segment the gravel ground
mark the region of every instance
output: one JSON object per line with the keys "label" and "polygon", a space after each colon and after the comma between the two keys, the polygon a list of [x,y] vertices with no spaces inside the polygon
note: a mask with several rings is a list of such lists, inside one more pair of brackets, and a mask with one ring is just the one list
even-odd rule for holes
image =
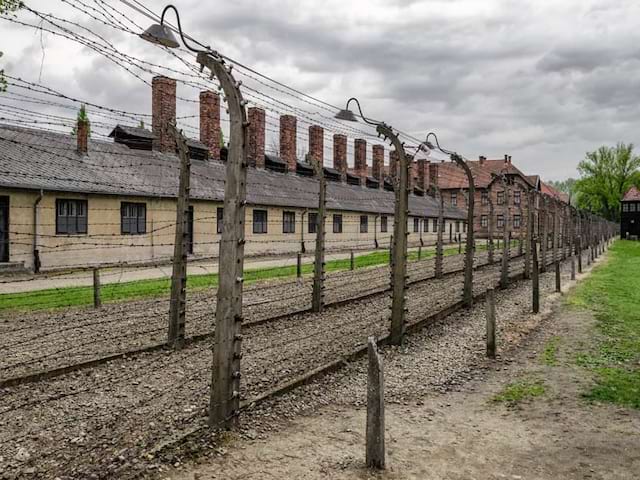
{"label": "gravel ground", "polygon": [[[0,317],[0,348],[4,352],[0,361],[0,380],[63,367],[118,353],[134,352],[166,341],[167,321],[169,305],[168,298],[150,300],[109,304],[98,310],[83,308],[32,313],[7,313]],[[310,309],[312,281],[309,277],[299,279],[281,279],[249,285],[244,294],[244,313],[248,323]],[[383,266],[327,274],[325,297],[328,303],[343,301],[386,290],[389,284],[389,266]],[[187,336],[200,335],[212,332],[215,308],[215,290],[197,291],[188,295],[186,324]],[[434,277],[434,259],[409,263],[408,271],[410,280],[415,281]],[[463,268],[463,259],[461,255],[445,257],[444,270],[449,273]],[[480,265],[486,263],[486,253],[480,252],[475,261]]]}
{"label": "gravel ground", "polygon": [[[142,354],[79,371],[48,380],[0,390],[3,401],[0,410],[0,478],[10,479],[19,478],[120,478],[143,472],[153,472],[159,467],[158,460],[150,452],[185,431],[206,421],[211,355],[207,342],[194,343],[180,352],[160,351]],[[365,342],[368,335],[383,335],[388,329],[388,295],[381,294],[328,309],[321,314],[298,314],[246,329],[243,353],[241,394],[243,398],[250,398],[268,389],[338,358]],[[464,338],[478,334],[475,327],[466,327],[456,316],[427,332],[441,340],[443,346],[433,349],[434,368],[442,385],[451,370],[456,371],[478,352]],[[430,280],[413,285],[408,291],[409,322],[417,321],[459,300],[461,296],[462,274],[455,274],[440,280]],[[481,268],[475,276],[478,292],[496,284],[499,277],[499,265]],[[274,413],[269,411],[273,404],[257,409],[259,422],[266,427],[280,415],[296,413],[302,407],[292,405]],[[523,263],[520,258],[512,261],[512,274],[521,271]],[[319,392],[311,390],[312,402],[323,401],[324,388]],[[553,284],[552,275],[546,274],[541,281],[543,290]],[[302,392],[303,398],[309,393],[306,387]],[[289,398],[297,398],[297,390]]]}

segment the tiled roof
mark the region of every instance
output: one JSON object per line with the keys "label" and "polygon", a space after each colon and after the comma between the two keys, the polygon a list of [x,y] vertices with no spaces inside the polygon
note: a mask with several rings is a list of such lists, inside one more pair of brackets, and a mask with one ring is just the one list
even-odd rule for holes
{"label": "tiled roof", "polygon": [[623,201],[640,201],[640,191],[636,186],[632,186],[625,194],[622,200]]}
{"label": "tiled roof", "polygon": [[117,131],[121,131],[123,133],[127,135],[139,137],[144,138],[151,139],[156,138],[151,131],[144,128],[138,127],[133,127],[125,125],[118,124],[114,129],[109,135],[109,137],[114,137]]}
{"label": "tiled roof", "polygon": [[540,181],[541,188],[541,192],[565,203],[569,205],[569,196],[565,193],[559,191],[550,185],[542,181]]}
{"label": "tiled roof", "polygon": [[[487,188],[493,180],[495,175],[502,173],[522,176],[532,187],[536,185],[515,166],[502,160],[492,160],[486,159],[481,165],[480,161],[467,161],[466,163],[470,168],[474,178],[476,188]],[[468,182],[467,177],[462,168],[453,163],[446,162],[444,163],[437,163],[438,167],[438,186],[442,189],[461,189],[468,188]]]}
{"label": "tiled roof", "polygon": [[[0,187],[10,188],[152,197],[176,197],[178,188],[179,164],[176,155],[152,151],[132,150],[124,145],[113,142],[89,139],[88,154],[83,156],[76,153],[76,140],[73,136],[4,125],[0,125]],[[314,178],[249,168],[247,183],[247,203],[257,205],[317,208],[318,182]],[[334,182],[327,182],[327,205],[328,209],[388,214],[393,214],[395,193],[379,189],[371,189]],[[217,161],[192,161],[191,198],[196,199],[222,201],[224,197],[225,164]],[[437,203],[433,198],[410,195],[409,207],[411,215],[437,216]],[[465,211],[447,206],[444,214],[449,218],[465,219]]]}

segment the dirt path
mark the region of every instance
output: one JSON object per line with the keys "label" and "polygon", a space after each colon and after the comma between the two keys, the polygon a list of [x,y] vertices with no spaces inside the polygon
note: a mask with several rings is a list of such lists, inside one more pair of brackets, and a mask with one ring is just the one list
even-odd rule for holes
{"label": "dirt path", "polygon": [[[213,479],[395,479],[528,479],[638,479],[640,474],[640,412],[610,405],[589,405],[580,396],[592,380],[588,371],[575,365],[575,355],[594,341],[594,319],[590,313],[561,307],[557,294],[546,297],[544,314],[535,317],[526,313],[521,300],[527,289],[517,288],[498,296],[498,317],[515,316],[520,324],[520,345],[516,349],[512,329],[502,335],[502,345],[510,345],[494,363],[481,359],[482,342],[475,343],[473,369],[460,368],[454,377],[439,376],[430,370],[429,350],[446,338],[435,333],[421,337],[419,333],[402,352],[396,349],[384,351],[387,386],[387,471],[379,475],[364,470],[364,368],[362,364],[348,368],[349,373],[337,380],[329,380],[283,402],[289,406],[299,406],[300,400],[315,392],[315,404],[326,404],[308,415],[295,417],[290,421],[264,429],[264,421],[247,418],[242,436],[228,436],[226,447],[218,447],[205,462],[165,473],[159,478],[176,480]],[[491,401],[510,383],[523,380],[542,382],[545,389],[544,395],[512,405]],[[480,326],[473,318],[482,312],[479,305],[468,313],[469,325]]]}

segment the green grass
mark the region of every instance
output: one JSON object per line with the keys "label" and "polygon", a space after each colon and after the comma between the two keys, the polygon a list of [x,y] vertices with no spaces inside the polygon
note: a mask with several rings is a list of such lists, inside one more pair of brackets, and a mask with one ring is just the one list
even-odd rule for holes
{"label": "green grass", "polygon": [[569,301],[573,305],[594,310],[598,329],[601,334],[596,351],[581,352],[576,359],[577,364],[594,371],[596,378],[596,385],[584,397],[590,400],[600,402],[609,402],[640,409],[640,242],[617,241],[610,249],[608,262],[594,269],[590,276],[576,288]]}
{"label": "green grass", "polygon": [[[93,305],[93,287],[65,287],[61,288],[10,294],[0,294],[0,311],[27,311],[44,310]],[[109,303],[165,296],[170,293],[170,278],[163,278],[106,284],[101,285],[101,303]],[[246,284],[263,280],[296,277],[296,265],[286,266],[246,270],[244,274]],[[356,256],[354,262],[355,269],[389,264],[389,250],[382,250],[372,253]],[[218,274],[204,274],[202,275],[190,275],[187,280],[187,289],[193,291],[218,286]],[[350,258],[327,261],[325,267],[327,272],[341,271],[350,269]],[[430,247],[421,250],[421,259],[435,257],[435,250]],[[302,275],[313,274],[313,263],[302,264]],[[408,254],[409,261],[418,261],[418,249],[411,249]],[[449,247],[444,250],[444,256],[456,255],[459,247]],[[482,250],[484,246],[478,244],[478,250]]]}
{"label": "green grass", "polygon": [[499,393],[492,397],[492,401],[498,403],[505,403],[513,406],[523,401],[532,399],[544,395],[546,389],[544,383],[539,380],[524,379],[509,384]]}
{"label": "green grass", "polygon": [[548,366],[556,366],[558,362],[557,358],[557,354],[561,337],[552,337],[546,344],[544,349],[542,353],[542,363]]}

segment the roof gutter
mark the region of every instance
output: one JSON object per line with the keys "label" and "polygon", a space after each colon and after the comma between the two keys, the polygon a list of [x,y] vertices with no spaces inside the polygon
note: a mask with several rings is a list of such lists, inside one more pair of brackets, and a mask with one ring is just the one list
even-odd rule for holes
{"label": "roof gutter", "polygon": [[42,188],[38,196],[34,202],[33,211],[33,256],[34,272],[39,274],[40,270],[41,264],[39,253],[39,239],[38,235],[39,231],[39,205],[42,200],[44,196],[44,192]]}

